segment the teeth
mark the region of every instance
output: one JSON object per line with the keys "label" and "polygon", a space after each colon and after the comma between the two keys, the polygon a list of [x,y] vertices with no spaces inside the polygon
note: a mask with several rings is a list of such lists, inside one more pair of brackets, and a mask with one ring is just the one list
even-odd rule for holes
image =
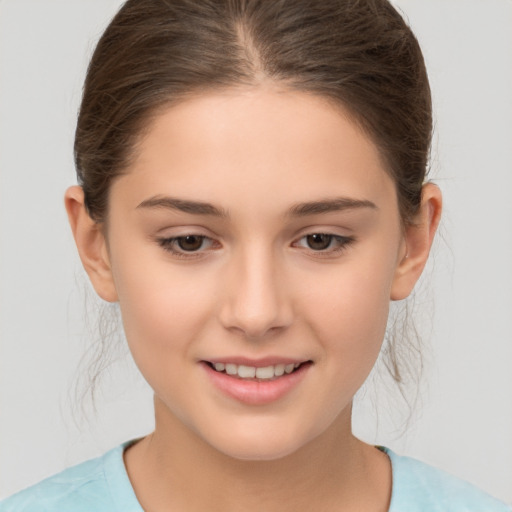
{"label": "teeth", "polygon": [[242,378],[254,378],[256,374],[256,368],[242,365],[238,366],[238,376]]}
{"label": "teeth", "polygon": [[285,373],[289,374],[299,367],[301,363],[280,364],[264,367],[260,367],[258,368],[249,366],[232,364],[230,363],[214,363],[213,366],[217,372],[221,372],[225,371],[228,375],[235,376],[245,379],[253,379],[255,378],[265,380],[269,380],[275,377],[282,377]]}
{"label": "teeth", "polygon": [[226,364],[225,367],[226,373],[229,375],[237,375],[238,371],[237,365],[233,364]]}
{"label": "teeth", "polygon": [[274,377],[275,373],[274,367],[273,366],[269,366],[267,367],[257,368],[255,373],[257,378],[262,379],[269,379]]}
{"label": "teeth", "polygon": [[281,376],[284,374],[285,370],[285,365],[283,364],[279,364],[275,366],[274,369],[275,376]]}

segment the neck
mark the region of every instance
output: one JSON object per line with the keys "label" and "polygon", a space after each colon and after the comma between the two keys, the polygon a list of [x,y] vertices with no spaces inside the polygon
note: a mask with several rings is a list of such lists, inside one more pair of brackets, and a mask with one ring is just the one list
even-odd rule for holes
{"label": "neck", "polygon": [[[293,453],[275,460],[255,461],[240,460],[220,452],[194,433],[156,401],[156,431],[126,451],[125,458],[126,466],[136,494],[144,509],[151,512],[163,510],[212,511],[261,511],[274,512],[310,510],[387,510],[391,486],[389,462],[384,454],[356,439],[351,432],[351,410],[344,411],[324,433]],[[361,503],[362,496],[367,503],[367,507]]]}

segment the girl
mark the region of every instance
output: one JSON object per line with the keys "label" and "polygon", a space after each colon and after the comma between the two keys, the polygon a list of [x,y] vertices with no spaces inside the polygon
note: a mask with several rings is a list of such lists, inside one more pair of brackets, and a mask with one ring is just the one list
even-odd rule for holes
{"label": "girl", "polygon": [[75,158],[80,185],[66,191],[66,208],[83,265],[101,299],[120,304],[127,341],[135,361],[154,392],[155,431],[147,437],[127,443],[99,458],[74,467],[3,502],[0,510],[189,510],[363,510],[367,511],[462,510],[510,510],[469,485],[427,466],[358,440],[351,432],[352,399],[370,372],[382,347],[390,302],[409,296],[426,262],[441,213],[441,194],[435,185],[424,182],[432,127],[429,87],[421,53],[414,37],[394,8],[384,0],[354,1],[128,0],[99,41],[86,80],[75,141]]}

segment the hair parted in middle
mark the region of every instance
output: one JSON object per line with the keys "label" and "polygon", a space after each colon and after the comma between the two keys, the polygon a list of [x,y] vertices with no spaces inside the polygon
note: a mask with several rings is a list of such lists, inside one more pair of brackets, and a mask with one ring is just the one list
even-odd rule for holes
{"label": "hair parted in middle", "polygon": [[257,87],[269,82],[293,90],[308,92],[331,100],[343,107],[368,134],[380,150],[386,169],[396,183],[402,219],[407,223],[418,209],[429,156],[432,126],[430,90],[421,50],[413,33],[393,6],[385,0],[128,0],[113,19],[97,45],[87,73],[75,140],[75,158],[79,182],[83,187],[90,216],[100,221],[105,219],[110,181],[125,170],[135,149],[137,140],[152,117],[164,108],[189,96],[214,90],[238,87]]}
{"label": "hair parted in middle", "polygon": [[[400,214],[404,225],[412,224],[419,207],[429,159],[432,129],[431,94],[423,57],[417,39],[389,0],[127,0],[99,40],[88,69],[75,137],[75,160],[79,184],[83,187],[88,214],[98,223],[108,222],[108,197],[112,181],[127,171],[141,138],[153,119],[166,108],[196,95],[236,88],[255,88],[269,85],[319,96],[338,106],[356,122],[378,148],[385,168],[395,183]],[[397,336],[390,334],[385,351],[387,369],[399,384],[421,367],[411,361],[422,353],[414,343],[415,329],[409,339],[399,341],[406,346],[402,367],[398,362]]]}

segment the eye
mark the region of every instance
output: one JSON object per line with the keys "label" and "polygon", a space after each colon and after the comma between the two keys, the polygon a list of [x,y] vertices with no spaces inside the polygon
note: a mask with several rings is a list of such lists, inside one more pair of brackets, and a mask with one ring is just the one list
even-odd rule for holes
{"label": "eye", "polygon": [[354,241],[354,237],[348,237],[325,233],[311,233],[299,239],[296,245],[317,252],[335,253],[345,249],[348,245]]}
{"label": "eye", "polygon": [[333,236],[331,235],[318,233],[316,234],[312,234],[305,237],[307,246],[312,249],[320,251],[328,249],[330,247],[333,240]]}
{"label": "eye", "polygon": [[205,241],[205,236],[190,235],[182,237],[178,237],[176,240],[176,245],[182,250],[186,252],[193,252],[197,251],[202,248]]}
{"label": "eye", "polygon": [[211,238],[201,235],[189,234],[191,235],[187,235],[176,237],[166,238],[162,238],[158,240],[159,245],[167,251],[175,254],[184,256],[188,253],[192,254],[206,251],[210,249],[214,246],[214,242]]}

